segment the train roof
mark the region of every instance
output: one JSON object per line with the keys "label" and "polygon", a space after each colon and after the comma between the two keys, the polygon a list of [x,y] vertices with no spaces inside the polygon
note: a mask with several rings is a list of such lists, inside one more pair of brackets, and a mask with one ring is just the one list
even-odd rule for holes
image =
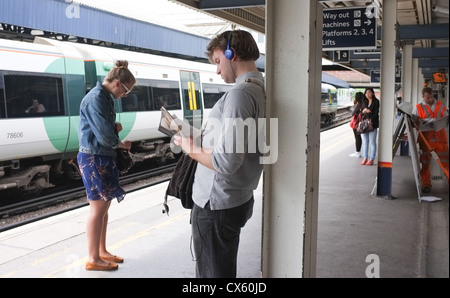
{"label": "train roof", "polygon": [[143,67],[153,66],[174,71],[184,70],[191,71],[202,72],[210,74],[209,80],[216,82],[220,82],[220,77],[216,73],[216,66],[209,63],[205,63],[186,60],[138,52],[85,44],[59,41],[58,40],[35,37],[35,45],[51,45],[57,48],[70,48],[81,56],[84,61],[93,61],[104,62],[105,67],[118,60],[127,60],[130,65],[130,69],[135,68],[135,69]]}

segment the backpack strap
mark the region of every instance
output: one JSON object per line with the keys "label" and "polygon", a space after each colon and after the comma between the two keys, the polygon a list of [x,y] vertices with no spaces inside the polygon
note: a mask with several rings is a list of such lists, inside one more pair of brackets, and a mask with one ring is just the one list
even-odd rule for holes
{"label": "backpack strap", "polygon": [[244,81],[248,83],[253,83],[261,87],[261,89],[262,87],[265,93],[265,88],[264,83],[259,80],[251,78],[246,78]]}
{"label": "backpack strap", "polygon": [[169,207],[167,203],[168,191],[167,189],[164,197],[164,201],[163,205],[164,209],[162,211],[163,214],[167,214],[168,217],[169,215]]}

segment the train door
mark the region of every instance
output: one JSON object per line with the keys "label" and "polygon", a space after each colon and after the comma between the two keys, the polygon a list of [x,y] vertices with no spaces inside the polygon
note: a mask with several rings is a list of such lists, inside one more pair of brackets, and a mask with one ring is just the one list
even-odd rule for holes
{"label": "train door", "polygon": [[199,72],[185,71],[181,69],[180,73],[182,93],[182,105],[184,113],[183,117],[188,120],[191,125],[197,128],[201,128],[203,112],[202,100],[201,96],[200,87],[200,76]]}

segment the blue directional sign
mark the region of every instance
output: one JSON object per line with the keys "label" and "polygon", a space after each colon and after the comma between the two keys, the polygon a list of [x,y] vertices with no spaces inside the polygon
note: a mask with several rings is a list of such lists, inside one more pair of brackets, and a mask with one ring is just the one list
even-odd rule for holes
{"label": "blue directional sign", "polygon": [[371,70],[370,73],[371,80],[369,81],[372,83],[380,83],[381,79],[381,72],[378,68],[378,70]]}
{"label": "blue directional sign", "polygon": [[[371,80],[369,81],[372,83],[380,83],[381,81],[381,72],[378,68],[377,70],[371,70],[370,73]],[[401,69],[396,69],[395,78],[395,83],[401,83],[401,76],[402,74]]]}
{"label": "blue directional sign", "polygon": [[337,9],[323,9],[323,35],[322,46],[323,50],[335,50],[358,49],[376,49],[377,33],[376,27],[377,23],[377,6],[370,6],[366,7],[360,7]]}

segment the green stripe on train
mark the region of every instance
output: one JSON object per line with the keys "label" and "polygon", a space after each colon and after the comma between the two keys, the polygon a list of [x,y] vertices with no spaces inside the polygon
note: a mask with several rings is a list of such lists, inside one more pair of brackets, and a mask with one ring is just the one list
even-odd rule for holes
{"label": "green stripe on train", "polygon": [[[46,133],[49,138],[49,140],[58,151],[63,152],[78,151],[78,132],[79,116],[65,117],[49,117],[43,118]],[[136,113],[124,113],[120,115],[117,115],[117,121],[122,122],[123,129],[120,133],[119,136],[121,140],[125,140],[133,128],[136,121]],[[69,130],[69,135],[66,134]]]}
{"label": "green stripe on train", "polygon": [[85,70],[84,69],[84,61],[80,59],[66,58],[58,58],[47,67],[45,71],[47,73],[69,74],[85,75],[84,74]]}

